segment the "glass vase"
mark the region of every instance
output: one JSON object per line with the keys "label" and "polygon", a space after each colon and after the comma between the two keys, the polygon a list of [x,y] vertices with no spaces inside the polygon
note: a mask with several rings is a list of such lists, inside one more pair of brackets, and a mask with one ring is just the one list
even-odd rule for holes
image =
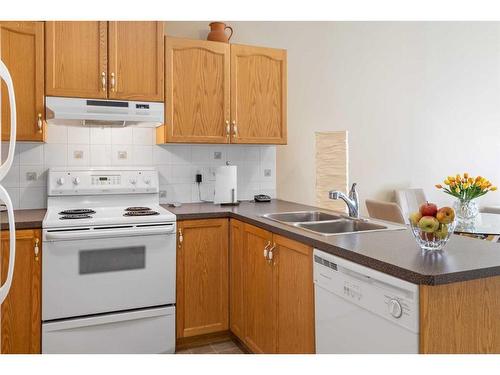
{"label": "glass vase", "polygon": [[463,223],[472,222],[476,218],[479,213],[479,208],[477,202],[474,200],[457,200],[454,205],[456,216],[458,221]]}

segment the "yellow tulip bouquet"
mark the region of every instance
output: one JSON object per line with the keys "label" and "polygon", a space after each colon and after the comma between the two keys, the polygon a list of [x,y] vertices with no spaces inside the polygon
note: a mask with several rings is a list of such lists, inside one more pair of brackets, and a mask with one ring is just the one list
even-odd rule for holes
{"label": "yellow tulip bouquet", "polygon": [[444,192],[457,198],[461,201],[470,201],[484,195],[490,191],[494,191],[498,188],[492,185],[492,183],[485,178],[480,176],[475,177],[471,177],[467,172],[462,175],[458,174],[454,177],[449,175],[444,181],[444,186],[440,184],[434,185],[439,189],[443,190]]}

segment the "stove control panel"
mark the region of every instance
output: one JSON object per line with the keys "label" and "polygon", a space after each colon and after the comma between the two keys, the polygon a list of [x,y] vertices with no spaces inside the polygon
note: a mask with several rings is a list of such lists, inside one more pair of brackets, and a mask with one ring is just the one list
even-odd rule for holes
{"label": "stove control panel", "polygon": [[94,168],[85,169],[83,168],[53,168],[49,170],[48,192],[48,196],[75,195],[127,194],[136,193],[159,193],[159,188],[158,173],[155,168],[143,168],[139,169],[129,168],[112,169]]}

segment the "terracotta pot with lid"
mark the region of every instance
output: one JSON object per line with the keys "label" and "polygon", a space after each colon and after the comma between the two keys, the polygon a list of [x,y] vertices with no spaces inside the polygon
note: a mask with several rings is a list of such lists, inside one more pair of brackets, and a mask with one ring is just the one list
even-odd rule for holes
{"label": "terracotta pot with lid", "polygon": [[[223,22],[213,22],[209,24],[210,29],[211,29],[207,37],[207,40],[212,41],[223,42],[228,43],[233,34],[233,29],[229,26],[228,26]],[[229,36],[227,36],[225,30],[229,29],[231,32]]]}

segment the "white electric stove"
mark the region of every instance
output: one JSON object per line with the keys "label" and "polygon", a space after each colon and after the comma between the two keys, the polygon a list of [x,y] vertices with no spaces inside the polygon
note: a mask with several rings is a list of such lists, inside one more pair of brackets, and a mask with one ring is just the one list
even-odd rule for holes
{"label": "white electric stove", "polygon": [[49,170],[48,183],[48,208],[43,222],[42,293],[42,353],[172,353],[175,349],[175,316],[176,216],[159,205],[159,194],[158,172],[153,168],[54,168]]}

